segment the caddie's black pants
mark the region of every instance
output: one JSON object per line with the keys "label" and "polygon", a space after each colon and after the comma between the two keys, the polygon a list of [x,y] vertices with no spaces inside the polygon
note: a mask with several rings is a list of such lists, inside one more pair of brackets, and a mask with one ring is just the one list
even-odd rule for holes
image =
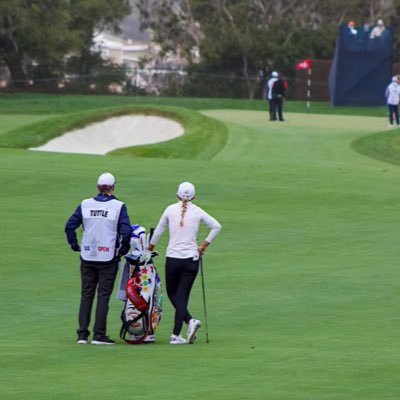
{"label": "caddie's black pants", "polygon": [[273,99],[273,103],[272,120],[277,120],[277,113],[279,121],[284,121],[283,114],[283,100],[281,97],[277,97]]}
{"label": "caddie's black pants", "polygon": [[108,263],[92,263],[81,260],[81,299],[79,313],[79,327],[77,331],[78,334],[89,335],[89,329],[92,307],[97,288],[97,302],[94,329],[94,335],[106,335],[107,329],[107,318],[109,307],[109,301],[113,290],[118,268],[118,261],[112,261]]}
{"label": "caddie's black pants", "polygon": [[193,258],[182,259],[167,257],[166,260],[166,287],[168,296],[175,309],[175,318],[173,334],[178,335],[180,334],[184,322],[188,323],[192,317],[187,309],[191,290],[199,269],[199,260],[193,260]]}

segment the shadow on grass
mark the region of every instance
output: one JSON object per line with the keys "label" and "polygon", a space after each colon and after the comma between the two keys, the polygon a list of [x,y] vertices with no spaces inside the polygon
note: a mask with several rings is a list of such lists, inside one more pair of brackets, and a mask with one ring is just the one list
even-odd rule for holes
{"label": "shadow on grass", "polygon": [[382,161],[398,165],[400,165],[400,129],[394,129],[396,130],[379,132],[359,138],[351,143],[351,148],[355,151],[366,156]]}

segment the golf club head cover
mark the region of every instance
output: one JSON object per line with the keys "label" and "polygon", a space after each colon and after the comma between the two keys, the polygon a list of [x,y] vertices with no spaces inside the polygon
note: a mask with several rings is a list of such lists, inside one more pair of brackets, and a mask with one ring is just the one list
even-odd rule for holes
{"label": "golf club head cover", "polygon": [[133,305],[140,311],[145,311],[149,309],[149,305],[148,304],[143,298],[135,289],[134,287],[135,283],[135,278],[131,278],[128,282],[126,288],[126,293],[128,298]]}
{"label": "golf club head cover", "polygon": [[136,266],[138,266],[140,263],[140,258],[136,257],[132,254],[129,254],[125,256],[126,261],[131,265]]}

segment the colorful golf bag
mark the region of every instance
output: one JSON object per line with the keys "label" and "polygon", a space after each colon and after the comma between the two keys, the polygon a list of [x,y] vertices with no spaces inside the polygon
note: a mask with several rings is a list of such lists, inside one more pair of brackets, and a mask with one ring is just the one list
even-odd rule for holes
{"label": "colorful golf bag", "polygon": [[152,253],[152,258],[148,261],[143,261],[143,256],[146,251],[149,239],[144,228],[138,225],[134,225],[131,240],[131,252],[125,257],[126,261],[120,283],[118,298],[124,301],[124,307],[121,314],[122,326],[120,332],[121,339],[130,344],[151,343],[155,341],[155,334],[162,316],[162,292],[161,281],[156,268],[152,260],[158,253]]}

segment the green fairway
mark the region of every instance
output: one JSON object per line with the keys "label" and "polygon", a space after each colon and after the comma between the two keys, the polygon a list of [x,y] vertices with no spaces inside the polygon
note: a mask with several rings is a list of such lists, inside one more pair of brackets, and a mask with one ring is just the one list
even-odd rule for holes
{"label": "green fairway", "polygon": [[0,135],[10,130],[24,126],[47,119],[49,117],[46,115],[17,115],[1,115],[0,120]]}
{"label": "green fairway", "polygon": [[[122,398],[172,400],[189,399],[232,400],[396,400],[400,397],[399,306],[398,259],[400,168],[354,150],[354,142],[386,130],[386,121],[381,109],[372,110],[367,117],[357,110],[347,109],[347,116],[333,115],[326,106],[324,114],[288,113],[286,123],[268,122],[267,112],[248,107],[233,107],[231,100],[209,108],[205,99],[195,99],[191,105],[202,113],[187,114],[188,125],[200,121],[206,127],[226,129],[226,135],[203,154],[198,147],[202,136],[197,136],[195,157],[186,152],[187,145],[174,147],[176,158],[129,157],[130,153],[101,156],[47,153],[15,148],[0,148],[0,166],[5,187],[0,214],[2,246],[0,293],[0,398],[8,400],[106,400]],[[69,250],[64,233],[64,223],[82,199],[94,195],[97,176],[104,171],[112,172],[117,178],[117,196],[126,203],[132,222],[154,227],[165,206],[172,203],[179,182],[189,180],[197,186],[197,204],[223,223],[221,234],[210,247],[204,260],[210,343],[206,344],[204,330],[199,330],[198,341],[192,346],[170,346],[168,342],[172,327],[172,308],[164,292],[164,313],[155,345],[127,346],[119,340],[121,302],[113,296],[110,306],[108,334],[118,342],[116,346],[75,345],[80,284],[78,255]],[[45,119],[79,111],[68,96],[49,103],[47,113],[42,96],[9,101],[0,98],[0,137],[29,123],[42,123],[41,116]],[[204,321],[200,278],[193,289],[190,308],[195,317]],[[78,101],[91,102],[93,110],[111,106],[104,100],[91,96]],[[166,235],[158,246],[161,254],[156,264],[163,278],[163,257],[167,240]],[[25,114],[38,115],[38,119],[28,118]],[[16,103],[27,110],[22,113]]]}

